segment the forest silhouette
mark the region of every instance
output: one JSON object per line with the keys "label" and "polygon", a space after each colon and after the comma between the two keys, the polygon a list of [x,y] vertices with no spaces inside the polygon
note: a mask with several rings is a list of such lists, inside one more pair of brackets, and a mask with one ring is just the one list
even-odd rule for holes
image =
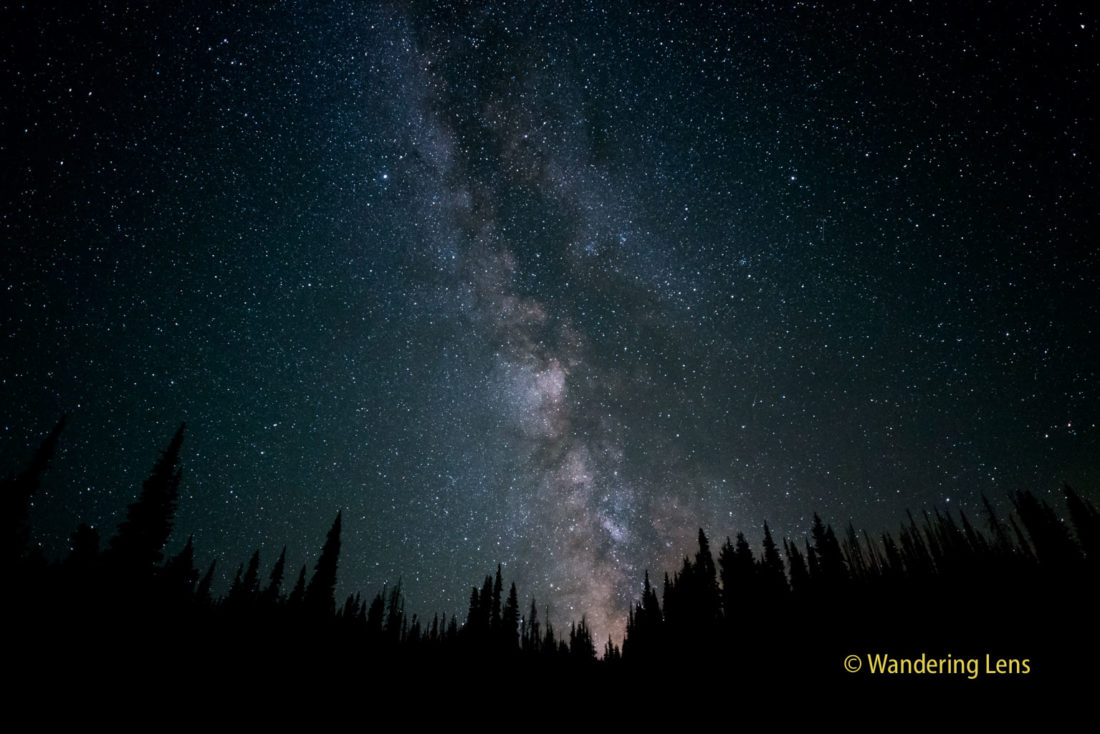
{"label": "forest silhouette", "polygon": [[[557,628],[536,600],[522,601],[515,583],[506,583],[500,565],[471,588],[466,615],[421,617],[406,610],[400,582],[368,596],[335,597],[341,550],[342,515],[337,513],[313,568],[286,569],[286,548],[268,569],[258,551],[240,565],[225,596],[212,595],[215,561],[200,570],[191,538],[173,554],[165,555],[180,497],[183,425],[175,432],[104,548],[96,530],[82,523],[72,533],[66,558],[47,560],[32,540],[28,510],[62,438],[62,418],[21,470],[5,476],[0,493],[4,571],[9,591],[11,665],[35,680],[63,669],[91,681],[92,670],[105,668],[134,682],[188,681],[198,671],[233,685],[262,687],[273,680],[302,680],[324,684],[366,680],[396,687],[448,680],[453,685],[481,685],[489,674],[502,684],[534,680],[611,681],[631,686],[687,685],[686,679],[721,690],[752,685],[889,685],[1018,686],[1073,678],[1090,668],[1097,651],[1094,613],[1100,555],[1100,511],[1066,484],[1064,490],[1067,523],[1051,505],[1027,490],[1011,494],[1012,513],[1003,517],[985,497],[983,519],[936,509],[906,516],[896,533],[871,534],[848,525],[839,535],[816,514],[806,537],[776,539],[766,523],[757,552],[741,532],[714,551],[702,528],[694,551],[657,583],[646,570],[620,644],[594,639],[585,617]],[[887,676],[846,670],[842,663],[849,655],[961,659],[1017,661],[1012,674]]]}

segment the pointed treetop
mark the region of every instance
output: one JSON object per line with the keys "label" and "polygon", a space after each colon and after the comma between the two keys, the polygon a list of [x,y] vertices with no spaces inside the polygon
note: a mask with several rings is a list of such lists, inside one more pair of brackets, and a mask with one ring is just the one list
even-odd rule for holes
{"label": "pointed treetop", "polygon": [[305,593],[305,605],[314,613],[331,615],[335,614],[335,599],[334,595],[340,546],[340,539],[342,515],[342,510],[337,516],[329,532],[315,567],[314,574]]}
{"label": "pointed treetop", "polygon": [[119,526],[117,535],[110,540],[110,551],[115,561],[120,565],[142,573],[150,571],[163,558],[163,549],[173,527],[182,473],[179,464],[185,423],[181,423],[172,439],[157,461],[150,476],[143,483],[142,491],[137,500],[129,505],[126,518]]}

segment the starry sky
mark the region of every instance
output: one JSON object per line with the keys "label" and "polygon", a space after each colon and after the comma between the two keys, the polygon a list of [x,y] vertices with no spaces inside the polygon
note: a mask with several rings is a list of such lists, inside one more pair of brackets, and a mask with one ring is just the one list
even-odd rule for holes
{"label": "starry sky", "polygon": [[31,510],[39,543],[59,557],[75,524],[88,521],[109,537],[180,421],[187,420],[181,501],[170,552],[193,534],[199,563],[219,558],[221,589],[256,547],[268,569],[285,543],[292,567],[314,562],[336,511],[344,511],[339,594],[402,582],[409,611],[464,613],[471,588],[497,566],[561,626],[586,613],[597,639],[618,638],[645,571],[674,570],[703,526],[716,546],[741,529],[757,545],[766,520],[776,535],[802,538],[815,511],[834,525],[894,530],[907,509],[951,508],[976,515],[983,492],[1005,507],[1007,491],[1027,487],[1054,501],[1065,479],[1095,501],[1100,476],[1097,209],[1097,14],[1082,4],[1023,2],[635,3],[609,2],[396,3],[338,2],[4,3],[0,67],[3,260],[0,264],[0,458],[5,472],[18,467],[62,413],[71,413],[59,454]]}

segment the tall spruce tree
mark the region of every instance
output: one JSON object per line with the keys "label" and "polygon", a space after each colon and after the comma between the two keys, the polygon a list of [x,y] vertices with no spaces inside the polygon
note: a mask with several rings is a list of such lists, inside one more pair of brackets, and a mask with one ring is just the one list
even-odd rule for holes
{"label": "tall spruce tree", "polygon": [[509,593],[501,617],[501,637],[505,650],[512,651],[518,648],[518,640],[517,636],[519,624],[519,612],[517,591],[514,582],[510,586]]}
{"label": "tall spruce tree", "polygon": [[152,573],[154,568],[163,559],[163,549],[172,529],[176,512],[181,474],[179,465],[180,453],[186,423],[181,423],[173,438],[156,463],[151,474],[145,481],[140,495],[137,500],[129,505],[126,518],[119,526],[117,534],[109,541],[108,556],[114,566],[139,574]]}
{"label": "tall spruce tree", "polygon": [[571,625],[569,640],[568,652],[572,659],[584,663],[596,661],[596,651],[586,619],[583,615],[580,623]]}
{"label": "tall spruce tree", "polygon": [[340,540],[342,512],[339,512],[328,534],[315,568],[314,573],[305,592],[304,604],[310,613],[322,616],[333,616],[335,612],[335,598],[334,594],[337,576],[337,568],[340,549]]}
{"label": "tall spruce tree", "polygon": [[259,575],[260,553],[258,548],[251,557],[246,571],[242,581],[244,598],[250,602],[255,601],[259,593]]}
{"label": "tall spruce tree", "polygon": [[532,597],[530,608],[526,619],[523,620],[524,629],[523,642],[523,648],[525,653],[537,652],[541,643],[540,625],[538,619],[537,607],[534,597]]}
{"label": "tall spruce tree", "polygon": [[165,564],[163,575],[166,592],[171,595],[186,599],[190,598],[199,579],[199,572],[194,566],[194,560],[193,537],[189,537],[185,546],[179,553],[168,560]]}
{"label": "tall spruce tree", "polygon": [[759,562],[759,573],[762,591],[773,599],[781,598],[788,590],[788,584],[784,564],[767,523],[764,522],[763,554]]}
{"label": "tall spruce tree", "polygon": [[809,556],[810,560],[811,577],[814,577],[815,565],[817,570],[815,583],[819,582],[831,589],[837,589],[847,581],[848,573],[842,550],[831,525],[825,525],[818,515],[814,512],[811,533],[814,542],[813,549],[814,553]]}
{"label": "tall spruce tree", "polygon": [[41,474],[46,471],[55,453],[59,438],[68,417],[64,415],[42,442],[24,471],[17,475],[10,475],[0,482],[0,542],[2,546],[0,562],[5,566],[14,563],[24,555],[30,535],[28,521],[30,502],[40,485]]}
{"label": "tall spruce tree", "polygon": [[467,634],[475,636],[480,633],[481,603],[480,595],[477,586],[472,587],[469,603],[469,609],[465,629]]}
{"label": "tall spruce tree", "polygon": [[392,644],[399,644],[402,640],[407,620],[405,615],[404,602],[401,591],[401,580],[399,579],[388,598],[384,631],[385,638]]}
{"label": "tall spruce tree", "polygon": [[211,589],[216,563],[216,558],[210,565],[200,581],[199,582],[195,592],[195,599],[197,603],[203,606],[207,606],[211,604]]}
{"label": "tall spruce tree", "polygon": [[501,627],[501,603],[503,592],[501,564],[498,564],[492,590],[492,605],[490,611],[490,630],[494,636],[499,634]]}
{"label": "tall spruce tree", "polygon": [[480,634],[488,634],[491,629],[492,609],[492,595],[493,581],[491,575],[486,575],[479,597],[480,603],[478,625],[477,629]]}
{"label": "tall spruce tree", "polygon": [[303,564],[298,575],[296,582],[287,598],[287,607],[292,610],[297,610],[303,605],[306,591],[306,587],[307,565]]}
{"label": "tall spruce tree", "polygon": [[1069,484],[1065,482],[1064,487],[1065,499],[1076,534],[1077,539],[1085,555],[1086,560],[1095,565],[1100,559],[1100,512],[1080,496]]}
{"label": "tall spruce tree", "polygon": [[281,553],[270,574],[268,584],[263,591],[261,597],[261,601],[266,605],[272,605],[280,601],[281,586],[284,578],[286,558],[286,547],[284,546]]}
{"label": "tall spruce tree", "polygon": [[695,557],[694,572],[696,579],[696,593],[699,606],[700,621],[710,622],[718,619],[720,615],[720,599],[716,566],[710,549],[708,539],[701,527],[698,533],[698,549]]}

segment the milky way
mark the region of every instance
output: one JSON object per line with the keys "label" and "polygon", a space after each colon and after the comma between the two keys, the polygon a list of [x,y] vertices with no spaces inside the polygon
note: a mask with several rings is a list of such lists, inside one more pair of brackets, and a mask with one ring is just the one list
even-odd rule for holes
{"label": "milky way", "polygon": [[674,571],[704,527],[716,545],[740,530],[758,545],[765,520],[779,537],[802,538],[815,511],[834,524],[890,530],[908,509],[939,507],[978,515],[983,492],[996,502],[1017,487],[1055,495],[1064,480],[1095,499],[1098,446],[1096,79],[1095,13],[1052,3],[958,9],[957,4],[507,3],[196,3],[175,7],[5,8],[4,27],[22,29],[2,51],[4,177],[0,458],[12,469],[64,411],[72,414],[57,462],[34,505],[37,538],[49,556],[63,554],[68,534],[82,520],[109,536],[178,421],[187,420],[184,488],[173,545],[193,534],[200,562],[219,559],[223,583],[256,547],[269,565],[286,543],[290,563],[312,563],[336,511],[345,511],[339,591],[370,593],[401,580],[410,610],[464,615],[470,588],[498,566],[562,628],[586,614],[599,640],[619,635],[644,575]]}

